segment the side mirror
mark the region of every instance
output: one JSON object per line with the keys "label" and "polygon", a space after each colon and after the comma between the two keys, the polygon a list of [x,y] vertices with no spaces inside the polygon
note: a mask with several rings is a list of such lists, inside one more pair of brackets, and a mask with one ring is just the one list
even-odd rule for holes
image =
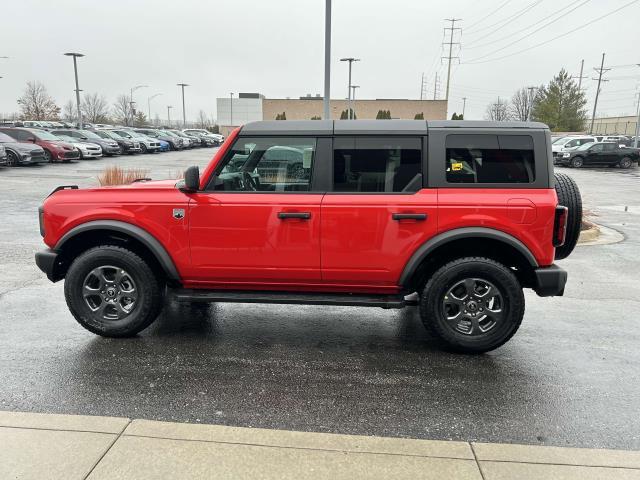
{"label": "side mirror", "polygon": [[181,190],[188,193],[192,193],[197,192],[200,188],[200,183],[199,170],[198,166],[191,166],[185,170],[184,177],[184,185]]}

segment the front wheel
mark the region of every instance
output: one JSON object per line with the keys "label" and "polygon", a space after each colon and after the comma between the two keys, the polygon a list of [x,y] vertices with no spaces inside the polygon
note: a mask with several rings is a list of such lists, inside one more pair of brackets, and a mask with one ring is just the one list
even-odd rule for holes
{"label": "front wheel", "polygon": [[141,152],[141,153],[145,154],[149,151],[148,150],[145,144],[143,143],[140,144]]}
{"label": "front wheel", "polygon": [[75,319],[86,329],[96,334],[107,337],[122,337],[133,336],[150,325],[160,313],[163,303],[164,285],[146,262],[135,253],[127,249],[110,245],[104,245],[86,251],[75,259],[68,270],[64,287],[67,304]]}
{"label": "front wheel", "polygon": [[13,152],[9,151],[7,153],[7,166],[11,167],[15,167],[19,165],[19,160],[17,154]]}
{"label": "front wheel", "polygon": [[51,153],[51,152],[46,149],[44,149],[44,155],[46,162],[51,163],[53,162],[53,157]]}
{"label": "front wheel", "polygon": [[525,302],[522,288],[518,280],[509,268],[491,259],[479,257],[466,257],[448,263],[435,272],[426,285],[420,298],[420,314],[426,329],[449,349],[464,353],[480,353],[492,350],[507,342],[517,331],[523,318]]}

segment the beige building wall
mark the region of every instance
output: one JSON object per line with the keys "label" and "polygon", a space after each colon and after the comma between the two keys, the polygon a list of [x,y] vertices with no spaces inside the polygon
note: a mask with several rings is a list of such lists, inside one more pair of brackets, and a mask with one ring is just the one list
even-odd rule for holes
{"label": "beige building wall", "polygon": [[[375,119],[379,110],[390,110],[391,118],[408,119],[414,119],[416,114],[423,113],[426,120],[446,120],[447,100],[406,100],[396,99],[380,100],[355,100],[352,105],[357,119]],[[275,120],[277,114],[286,113],[286,120],[310,120],[313,116],[322,117],[323,111],[323,103],[322,99],[303,100],[299,99],[263,99],[263,120]],[[332,119],[340,119],[341,112],[347,109],[348,100],[331,100],[330,105]]]}
{"label": "beige building wall", "polygon": [[[622,117],[610,117],[596,118],[594,121],[593,134],[606,134],[635,135],[637,121],[637,117],[633,116],[624,116]],[[587,121],[587,128],[591,122]]]}

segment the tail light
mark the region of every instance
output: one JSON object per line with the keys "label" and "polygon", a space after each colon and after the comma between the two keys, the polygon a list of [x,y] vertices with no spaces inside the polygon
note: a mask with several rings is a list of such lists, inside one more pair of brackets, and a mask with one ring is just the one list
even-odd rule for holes
{"label": "tail light", "polygon": [[564,206],[557,206],[555,212],[555,216],[553,236],[553,246],[558,247],[562,246],[565,242],[567,228],[568,212],[568,208]]}

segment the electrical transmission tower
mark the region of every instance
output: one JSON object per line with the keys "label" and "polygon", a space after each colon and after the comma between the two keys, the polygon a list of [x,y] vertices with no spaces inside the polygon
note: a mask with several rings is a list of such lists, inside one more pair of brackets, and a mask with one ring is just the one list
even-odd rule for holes
{"label": "electrical transmission tower", "polygon": [[427,83],[425,79],[424,72],[422,74],[421,81],[420,100],[422,100],[426,99],[427,95]]}
{"label": "electrical transmission tower", "polygon": [[438,74],[436,71],[435,76],[434,85],[434,89],[433,100],[436,100],[439,93],[439,89],[440,83],[438,76]]}
{"label": "electrical transmission tower", "polygon": [[459,57],[453,55],[453,45],[460,45],[460,42],[453,42],[454,31],[462,29],[458,27],[455,27],[455,23],[460,21],[463,19],[455,18],[445,19],[445,21],[451,22],[451,27],[444,27],[445,33],[449,30],[449,42],[442,43],[449,46],[449,53],[447,57],[441,57],[444,59],[448,60],[447,77],[445,100],[449,99],[450,82],[451,70],[451,63],[452,59],[459,59]]}

